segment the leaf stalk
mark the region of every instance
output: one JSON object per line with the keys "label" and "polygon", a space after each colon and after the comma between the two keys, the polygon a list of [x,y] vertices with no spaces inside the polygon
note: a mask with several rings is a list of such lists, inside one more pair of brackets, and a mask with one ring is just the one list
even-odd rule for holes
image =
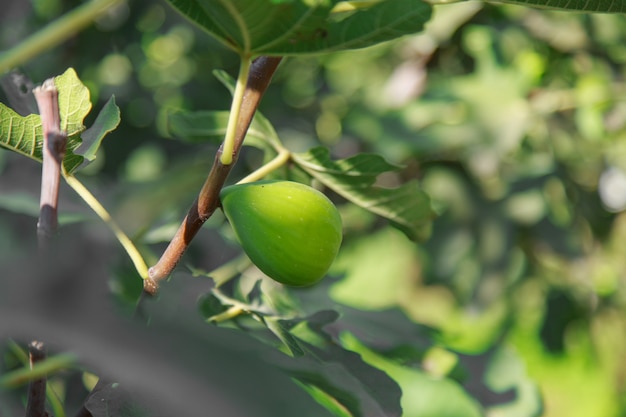
{"label": "leaf stalk", "polygon": [[131,239],[128,237],[94,195],[73,175],[67,174],[63,176],[67,183],[107,225],[111,229],[115,236],[127,253],[140,276],[144,280],[148,278],[148,268],[143,257]]}
{"label": "leaf stalk", "polygon": [[258,181],[264,178],[272,172],[278,169],[286,164],[290,160],[291,156],[291,152],[284,148],[280,148],[278,154],[270,161],[248,175],[239,181],[238,184],[248,183]]}
{"label": "leaf stalk", "polygon": [[219,161],[224,165],[229,165],[233,163],[233,156],[235,145],[235,141],[236,129],[241,107],[250,70],[251,61],[250,57],[242,56],[240,67],[232,102],[225,137],[223,144],[223,150]]}

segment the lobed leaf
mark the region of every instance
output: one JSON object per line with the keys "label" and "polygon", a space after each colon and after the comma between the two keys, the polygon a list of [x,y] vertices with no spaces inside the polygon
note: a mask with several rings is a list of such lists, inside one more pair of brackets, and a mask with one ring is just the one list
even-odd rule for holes
{"label": "lobed leaf", "polygon": [[371,2],[370,7],[355,8],[353,12],[346,14],[334,13],[335,6],[344,2],[333,0],[297,0],[287,1],[265,0],[167,0],[170,4],[188,18],[229,47],[244,55],[288,55],[322,53],[367,47],[413,33],[421,31],[431,15],[431,6],[421,0],[386,0],[379,2]]}
{"label": "lobed leaf", "polygon": [[[341,314],[334,310],[319,311],[304,317],[283,317],[254,301],[259,280],[250,292],[246,297],[247,301],[236,300],[216,290],[201,299],[199,305],[202,315],[209,320],[234,305],[241,305],[262,324],[264,328],[244,326],[246,331],[262,340],[267,338],[266,330],[271,332],[282,344],[290,356],[277,352],[267,356],[269,360],[304,385],[307,391],[319,402],[328,406],[334,404],[348,416],[357,417],[384,417],[401,415],[400,397],[401,393],[397,383],[382,371],[364,362],[359,355],[343,348],[337,339],[329,334],[326,329],[333,326],[333,334],[341,324],[336,323]],[[407,335],[410,339],[414,341],[414,335]]]}
{"label": "lobed leaf", "polygon": [[390,164],[379,155],[373,154],[361,154],[342,160],[334,161],[330,158],[329,151],[325,148],[320,147],[312,149],[305,153],[293,154],[293,159],[296,164],[310,175],[346,199],[366,209],[391,221],[393,225],[403,231],[409,238],[413,240],[423,237],[431,220],[434,216],[429,197],[422,191],[417,181],[410,181],[396,188],[386,188],[374,185],[378,176],[386,172],[397,171],[400,167]]}
{"label": "lobed leaf", "polygon": [[[339,342],[324,329],[333,326],[341,315],[336,310],[323,310],[305,317],[286,319],[279,319],[275,317],[264,317],[265,324],[287,345],[293,357],[275,355],[273,360],[278,366],[303,384],[309,393],[318,401],[334,411],[341,410],[338,415],[348,415],[354,417],[378,417],[399,416],[403,413],[400,404],[401,391],[397,383],[381,370],[368,364],[357,354],[342,347]],[[268,325],[268,319],[274,319],[272,325]]]}

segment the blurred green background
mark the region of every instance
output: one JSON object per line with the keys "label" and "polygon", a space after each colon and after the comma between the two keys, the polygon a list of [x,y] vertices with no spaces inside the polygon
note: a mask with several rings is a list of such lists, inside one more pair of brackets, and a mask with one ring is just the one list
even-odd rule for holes
{"label": "blurred green background", "polygon": [[[289,58],[281,65],[260,107],[289,150],[304,150],[322,143],[338,157],[373,151],[406,168],[380,180],[389,185],[417,177],[433,199],[438,214],[429,240],[418,244],[408,241],[400,232],[338,199],[346,227],[346,242],[331,273],[339,278],[328,285],[333,301],[367,311],[399,307],[415,322],[441,329],[441,345],[459,355],[478,355],[502,344],[518,355],[502,373],[523,372],[538,384],[547,417],[626,417],[626,243],[626,18],[622,15],[592,15],[470,2],[438,6],[426,32],[365,50],[314,57]],[[123,114],[121,126],[107,138],[96,162],[81,176],[153,260],[158,256],[199,189],[214,157],[216,143],[185,143],[169,134],[166,115],[173,110],[227,110],[231,96],[211,73],[218,68],[235,75],[239,58],[189,24],[163,2],[136,0],[117,8],[78,36],[24,65],[22,69],[36,84],[73,66],[90,90],[96,110],[113,94]],[[36,199],[37,166],[5,151],[0,152],[0,250],[6,256],[19,251],[23,233],[8,213],[26,213]],[[4,50],[79,3],[61,0],[10,1],[0,20],[0,47]],[[207,270],[219,266],[237,250],[231,241],[226,249],[206,231],[187,255],[185,263]],[[261,164],[261,152],[247,148],[230,179],[234,181]],[[62,208],[68,214],[91,215],[67,189]],[[489,417],[537,415],[519,408],[489,409]],[[223,218],[217,214],[206,227],[222,230]],[[125,283],[111,286],[123,298]],[[385,369],[399,381],[408,376]],[[407,417],[412,404],[403,403]]]}

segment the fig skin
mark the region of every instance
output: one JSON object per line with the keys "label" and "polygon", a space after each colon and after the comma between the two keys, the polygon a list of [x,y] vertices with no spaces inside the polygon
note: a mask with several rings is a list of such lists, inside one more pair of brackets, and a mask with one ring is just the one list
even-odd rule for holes
{"label": "fig skin", "polygon": [[283,284],[294,286],[306,286],[314,284],[323,278],[337,255],[342,239],[342,222],[337,208],[324,194],[304,184],[288,181],[263,180],[256,182],[225,187],[220,194],[222,208],[245,252],[255,265],[269,277]]}

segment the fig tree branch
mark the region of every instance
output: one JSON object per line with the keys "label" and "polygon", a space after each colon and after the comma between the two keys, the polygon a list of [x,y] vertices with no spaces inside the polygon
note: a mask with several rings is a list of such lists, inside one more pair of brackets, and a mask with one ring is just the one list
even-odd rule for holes
{"label": "fig tree branch", "polygon": [[278,57],[259,57],[251,65],[237,121],[232,153],[232,162],[226,165],[222,163],[223,146],[218,150],[211,170],[198,196],[166,249],[157,263],[149,269],[149,276],[144,281],[144,291],[152,295],[158,291],[159,282],[167,277],[173,270],[188,247],[191,241],[204,223],[213,213],[219,204],[219,193],[238,157],[245,136],[263,95],[267,88],[282,58]]}
{"label": "fig tree branch", "polygon": [[42,173],[39,220],[37,224],[37,231],[40,247],[44,247],[56,231],[58,224],[58,197],[62,163],[65,152],[67,136],[60,128],[60,116],[58,102],[58,91],[54,83],[54,79],[48,79],[40,86],[33,90],[40,112],[43,134],[42,161]]}

